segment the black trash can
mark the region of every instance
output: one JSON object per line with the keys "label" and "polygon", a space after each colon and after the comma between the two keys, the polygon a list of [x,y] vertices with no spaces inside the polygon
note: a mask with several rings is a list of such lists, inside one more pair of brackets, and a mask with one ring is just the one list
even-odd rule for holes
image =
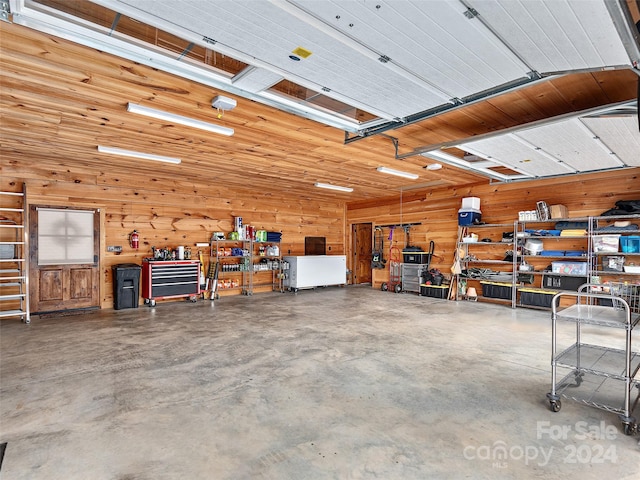
{"label": "black trash can", "polygon": [[118,264],[112,266],[114,295],[114,309],[138,308],[139,298],[139,285],[141,266],[136,264]]}

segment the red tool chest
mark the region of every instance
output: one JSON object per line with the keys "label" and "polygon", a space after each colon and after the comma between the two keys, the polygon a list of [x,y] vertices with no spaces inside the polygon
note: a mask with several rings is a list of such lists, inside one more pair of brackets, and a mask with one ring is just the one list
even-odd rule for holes
{"label": "red tool chest", "polygon": [[188,297],[191,301],[195,302],[200,294],[200,262],[197,260],[184,260],[168,261],[148,259],[144,259],[142,269],[142,296],[146,304],[154,306],[157,299]]}

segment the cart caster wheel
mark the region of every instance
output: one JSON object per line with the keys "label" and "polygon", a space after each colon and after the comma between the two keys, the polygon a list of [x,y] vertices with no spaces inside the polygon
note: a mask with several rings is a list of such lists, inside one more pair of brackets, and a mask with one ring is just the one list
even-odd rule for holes
{"label": "cart caster wheel", "polygon": [[156,305],[156,301],[154,300],[149,300],[148,306],[149,305],[151,307],[155,307]]}
{"label": "cart caster wheel", "polygon": [[630,436],[635,434],[636,429],[634,425],[632,424],[625,423],[624,425],[623,423],[623,431],[624,435]]}
{"label": "cart caster wheel", "polygon": [[381,287],[381,291],[388,291],[388,285],[385,281],[384,283],[382,283]]}
{"label": "cart caster wheel", "polygon": [[191,303],[195,303],[197,302],[197,298],[195,297],[191,297],[190,299]]}
{"label": "cart caster wheel", "polygon": [[560,400],[555,400],[557,401],[551,401],[550,403],[550,407],[551,411],[555,412],[559,412],[561,408],[561,404]]}
{"label": "cart caster wheel", "polygon": [[397,284],[399,285],[395,285],[394,291],[396,292],[394,293],[400,293],[402,289],[401,285]]}

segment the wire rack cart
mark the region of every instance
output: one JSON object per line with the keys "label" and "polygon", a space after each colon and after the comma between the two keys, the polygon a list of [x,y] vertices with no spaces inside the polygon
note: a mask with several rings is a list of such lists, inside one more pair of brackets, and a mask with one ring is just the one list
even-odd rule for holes
{"label": "wire rack cart", "polygon": [[[640,398],[640,380],[637,376],[640,365],[640,353],[632,349],[634,328],[640,320],[640,284],[609,283],[604,285],[584,284],[575,292],[560,292],[552,298],[552,346],[551,365],[552,369],[551,390],[547,395],[552,411],[557,412],[561,409],[561,398],[569,399],[613,413],[617,413],[622,423],[624,433],[628,436],[637,432],[638,426],[633,414]],[[575,342],[561,351],[558,347],[558,328],[560,323],[575,326]],[[620,337],[608,335],[601,328],[621,331]],[[607,339],[606,346],[598,343],[599,339]]]}

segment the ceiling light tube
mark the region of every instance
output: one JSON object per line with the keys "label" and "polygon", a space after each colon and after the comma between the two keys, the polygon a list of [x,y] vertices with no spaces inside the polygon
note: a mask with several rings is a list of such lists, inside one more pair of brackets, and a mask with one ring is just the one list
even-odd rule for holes
{"label": "ceiling light tube", "polygon": [[151,108],[133,103],[128,103],[127,107],[127,111],[133,113],[142,115],[177,124],[200,129],[214,133],[229,136],[234,135],[234,130],[232,129],[194,119],[187,117]]}
{"label": "ceiling light tube", "polygon": [[141,159],[157,161],[168,163],[177,164],[181,164],[181,159],[177,158],[145,153],[117,148],[101,146],[99,145],[97,148],[100,153],[110,154]]}
{"label": "ceiling light tube", "polygon": [[382,166],[381,166],[377,168],[378,173],[379,172],[394,175],[414,180],[419,178],[419,175],[390,168]]}
{"label": "ceiling light tube", "polygon": [[336,185],[323,183],[316,182],[314,185],[317,187],[327,189],[335,190],[345,192],[353,192],[353,188]]}

